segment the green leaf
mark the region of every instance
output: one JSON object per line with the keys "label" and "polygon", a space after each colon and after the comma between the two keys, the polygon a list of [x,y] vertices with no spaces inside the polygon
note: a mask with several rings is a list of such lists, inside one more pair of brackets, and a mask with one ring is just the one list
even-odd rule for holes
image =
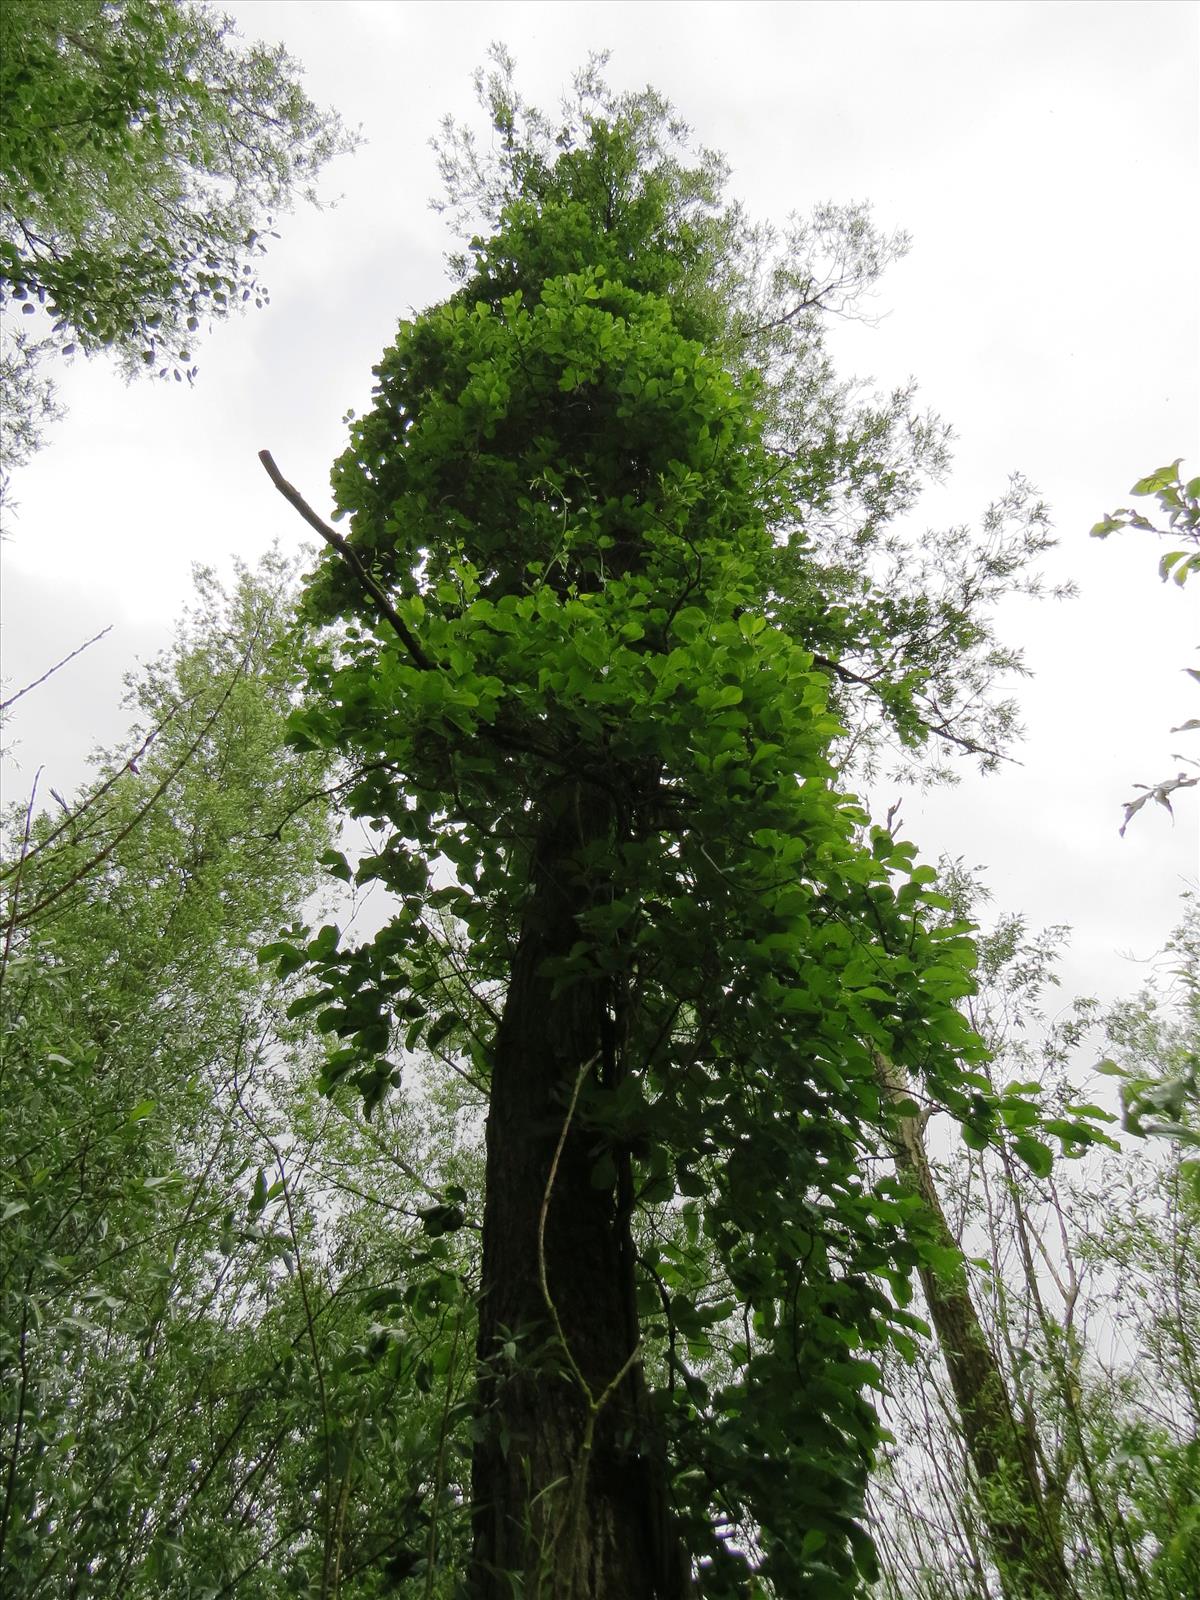
{"label": "green leaf", "polygon": [[440,1203],[420,1210],[418,1214],[425,1232],[433,1238],[458,1231],[465,1223],[465,1214],[459,1205]]}
{"label": "green leaf", "polygon": [[1130,492],[1135,495],[1144,496],[1154,494],[1169,487],[1175,482],[1182,459],[1178,457],[1174,462],[1138,480],[1133,486]]}
{"label": "green leaf", "polygon": [[1189,552],[1185,550],[1174,550],[1163,555],[1159,563],[1159,575],[1165,582],[1170,576],[1173,568],[1180,562],[1186,563],[1182,576],[1177,574],[1177,581],[1182,581],[1186,576],[1186,564],[1189,559]]}
{"label": "green leaf", "polygon": [[324,852],[320,858],[322,864],[334,878],[348,883],[352,881],[353,874],[344,853],[335,849],[331,849]]}
{"label": "green leaf", "polygon": [[1048,1177],[1052,1171],[1054,1163],[1053,1151],[1046,1144],[1030,1135],[1021,1134],[1012,1141],[1014,1151],[1036,1176],[1042,1178]]}
{"label": "green leaf", "polygon": [[684,606],[676,614],[672,625],[673,631],[680,640],[687,641],[696,638],[707,625],[708,619],[706,613],[697,606]]}
{"label": "green leaf", "polygon": [[1109,516],[1096,523],[1090,530],[1090,537],[1103,538],[1124,528],[1126,524],[1120,518]]}
{"label": "green leaf", "polygon": [[614,1156],[610,1150],[604,1150],[592,1166],[590,1176],[591,1187],[607,1191],[616,1187],[618,1177]]}
{"label": "green leaf", "polygon": [[325,961],[336,952],[340,937],[340,931],[336,925],[326,924],[321,928],[316,936],[309,944],[305,953],[309,961]]}
{"label": "green leaf", "polygon": [[447,1013],[438,1017],[428,1028],[425,1035],[425,1045],[428,1050],[435,1051],[450,1035],[459,1024],[459,1019],[455,1013]]}

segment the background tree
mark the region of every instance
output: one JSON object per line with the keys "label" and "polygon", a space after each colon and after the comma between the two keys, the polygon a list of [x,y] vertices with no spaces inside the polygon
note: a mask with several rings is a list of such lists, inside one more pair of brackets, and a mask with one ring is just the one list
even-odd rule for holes
{"label": "background tree", "polygon": [[1179,1147],[1181,1178],[1200,1200],[1200,1195],[1200,1122],[1200,921],[1193,898],[1189,903],[1189,913],[1167,944],[1165,955],[1171,962],[1173,998],[1179,1021],[1173,1028],[1163,1025],[1164,1002],[1152,993],[1144,997],[1142,1010],[1133,1007],[1115,1016],[1110,1035],[1117,1059],[1103,1062],[1100,1070],[1120,1078],[1126,1128],[1135,1134],[1168,1139]]}
{"label": "background tree", "polygon": [[[0,1527],[0,1564],[16,1592],[62,1592],[86,1572],[118,1591],[136,1547],[135,1531],[155,1462],[169,1484],[171,1451],[161,1431],[202,1349],[212,1303],[238,1300],[256,1251],[231,1259],[213,1278],[206,1258],[245,1166],[231,1134],[230,1075],[252,1075],[264,1018],[262,986],[246,952],[308,888],[329,825],[317,808],[299,814],[276,843],[266,835],[320,774],[313,761],[281,756],[279,734],[288,705],[286,668],[274,651],[286,635],[283,573],[275,569],[227,599],[202,576],[200,615],[171,653],[136,684],[141,722],[128,755],[113,757],[77,805],[54,797],[55,812],[11,811],[3,874],[5,940],[0,975],[4,1023],[4,1493]],[[107,1559],[119,1527],[126,1541],[115,1569]],[[124,1454],[161,1405],[146,1442]]]}
{"label": "background tree", "polygon": [[273,560],[225,593],[202,573],[198,605],[173,650],[134,680],[138,721],[127,753],[108,759],[77,801],[10,808],[0,880],[5,927],[0,996],[5,1039],[0,1173],[0,1578],[11,1596],[181,1597],[294,1593],[373,1597],[412,1577],[443,1600],[446,1571],[463,1566],[465,1461],[447,1442],[464,1409],[478,1208],[469,1132],[476,1092],[453,1073],[410,1062],[408,1080],[420,1107],[395,1099],[364,1124],[353,1088],[318,1094],[319,1052],[304,1020],[284,1017],[295,991],[268,978],[254,947],[312,900],[318,857],[333,844],[325,765],[283,745],[298,656],[289,569]]}
{"label": "background tree", "polygon": [[5,330],[0,372],[1,458],[9,471],[29,456],[54,405],[44,363],[53,352],[111,350],[126,373],[193,376],[192,347],[203,323],[250,301],[261,306],[267,297],[257,270],[274,214],[298,195],[315,200],[314,179],[329,158],[355,144],[334,114],[319,111],[298,86],[298,68],[281,48],[238,46],[230,22],[206,6],[161,0],[14,0],[0,12],[0,303]]}
{"label": "background tree", "polygon": [[[921,1346],[916,1366],[890,1368],[886,1409],[894,1443],[872,1487],[873,1519],[885,1571],[880,1593],[898,1600],[986,1600],[1005,1579],[1007,1551],[991,1530],[993,1519],[1020,1515],[1031,1482],[1038,1491],[1032,1506],[1066,1558],[1060,1592],[1087,1600],[1162,1600],[1192,1591],[1200,1575],[1195,1482],[1200,1461],[1195,1397],[1197,1304],[1196,1197],[1178,1156],[1147,1143],[1037,1173],[1013,1157],[1024,1130],[1017,1119],[999,1149],[946,1148],[929,1166],[950,1240],[965,1251],[950,1279],[972,1304],[973,1334],[994,1374],[995,1390],[1032,1463],[1006,1475],[981,1471],[968,1406],[963,1406],[954,1369],[959,1354],[938,1313],[939,1284],[928,1302],[937,1342]],[[1060,929],[1032,938],[1018,919],[1007,919],[981,941],[981,991],[969,1002],[973,1019],[993,1043],[995,1071],[1044,1085],[1050,1098],[1073,1112],[1100,1087],[1079,1066],[1098,1012],[1088,1001],[1047,1014]],[[1101,1019],[1109,1042],[1148,1076],[1165,1076],[1195,1049],[1196,1021],[1191,992],[1178,983],[1169,991],[1155,986]],[[1195,951],[1187,930],[1196,916],[1192,902],[1175,947]]]}
{"label": "background tree", "polygon": [[203,573],[197,610],[171,652],[138,678],[132,754],[110,758],[77,803],[53,797],[53,811],[11,807],[0,884],[3,901],[0,1008],[3,1019],[3,1222],[0,1465],[0,1572],[7,1595],[159,1595],[275,1592],[286,1571],[329,1568],[340,1548],[353,1565],[396,1544],[374,1519],[368,1540],[333,1446],[374,1390],[372,1376],[351,1376],[355,1343],[370,1346],[361,1264],[331,1276],[321,1257],[330,1251],[301,1188],[337,1149],[336,1126],[301,1114],[313,1093],[301,1036],[281,1025],[282,1002],[254,962],[254,947],[311,892],[319,853],[331,843],[322,764],[282,749],[296,653],[287,570],[276,561],[226,595]]}

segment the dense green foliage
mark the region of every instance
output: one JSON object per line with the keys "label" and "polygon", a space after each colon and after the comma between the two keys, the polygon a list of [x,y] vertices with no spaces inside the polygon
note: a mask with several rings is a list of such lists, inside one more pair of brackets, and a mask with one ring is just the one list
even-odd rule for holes
{"label": "dense green foliage", "polygon": [[[451,123],[440,145],[450,207],[475,229],[449,300],[403,324],[333,478],[350,537],[309,579],[302,633],[278,562],[223,595],[209,576],[179,645],[135,683],[138,728],[77,800],[10,809],[1,868],[0,1581],[13,1596],[457,1598],[469,1593],[597,1594],[563,1553],[619,1476],[663,1489],[675,1577],[646,1561],[636,1593],[920,1600],[1033,1599],[990,1538],[1017,1480],[979,1481],[915,1280],[966,1284],[1069,1565],[1072,1600],[1171,1600],[1200,1583],[1195,1143],[1197,944],[1194,916],[1175,937],[1180,1006],[1144,997],[1106,1021],[1132,1131],[1170,1134],[1184,1158],[1061,1167],[1112,1122],[1072,1081],[1090,1012],[1042,1027],[1049,952],[1012,921],[975,945],[965,897],[848,793],[883,758],[927,774],[953,746],[991,762],[1014,726],[995,683],[1018,660],[995,639],[990,609],[1046,543],[1044,511],[1018,480],[971,536],[902,533],[923,477],[944,464],[944,430],[904,393],[867,401],[833,375],[822,332],[904,247],[856,207],[762,230],[722,200],[723,171],[652,94],[612,97],[593,65],[557,122],[521,104],[504,57],[479,85],[494,126],[490,154]],[[83,345],[179,356],[189,317],[229,307],[252,218],[231,221],[210,262],[187,230],[123,287],[102,264],[130,260],[146,217],[99,201],[114,150],[173,216],[223,148],[236,195],[270,201],[327,155],[337,129],[285,94],[290,66],[277,56],[239,57],[247,101],[218,93],[233,59],[209,16],[150,1],[31,4],[2,13],[8,75],[44,109],[10,138],[0,184],[47,173],[79,270],[55,302]],[[525,1463],[521,1567],[484,1574],[479,1498],[497,1457]],[[929,1208],[891,1166],[897,1131],[941,1112],[961,1136]],[[497,1189],[523,1184],[539,1229],[502,1243],[527,1286],[525,1318],[497,1328]],[[558,1481],[511,1423],[522,1390],[551,1430],[587,1415],[586,1442]],[[580,1303],[612,1321],[618,1359],[596,1371]],[[594,1216],[629,1264],[629,1282],[597,1280]],[[291,123],[300,145],[239,146],[264,111]],[[308,930],[323,864],[339,887],[338,926]],[[1174,471],[1137,486],[1187,516],[1196,496]],[[78,124],[51,116],[55,94],[91,108]],[[883,1056],[912,1094],[886,1092]]]}
{"label": "dense green foliage", "polygon": [[229,1082],[255,1078],[265,996],[246,947],[310,883],[325,824],[313,813],[273,848],[261,833],[313,779],[313,763],[279,760],[279,723],[287,708],[286,682],[269,653],[280,637],[282,595],[244,585],[228,617],[209,583],[207,626],[139,685],[143,754],[111,764],[79,805],[35,818],[22,844],[18,817],[9,817],[18,841],[5,866],[4,1060],[4,1444],[3,1569],[12,1593],[60,1593],[87,1578],[93,1593],[131,1593],[144,1560],[161,1561],[164,1530],[151,1512],[187,1502],[188,1437],[214,1410],[211,1386],[242,1340],[221,1316],[254,1282],[257,1247],[230,1249],[219,1271],[210,1266],[222,1219],[247,1165],[229,1135]]}
{"label": "dense green foliage", "polygon": [[[342,945],[336,929],[270,949],[285,971],[307,963],[322,984],[306,1004],[338,1038],[324,1081],[356,1081],[370,1110],[396,1079],[389,1047],[452,1049],[486,1082],[497,1069],[496,1024],[549,835],[577,906],[571,941],[541,965],[555,992],[600,1008],[602,1053],[567,1064],[543,1116],[563,1117],[576,1074],[584,1081],[572,1135],[588,1142],[594,1187],[611,1196],[613,1227],[634,1218],[639,1314],[655,1422],[669,1455],[672,1513],[705,1595],[740,1594],[752,1570],[781,1594],[848,1595],[874,1564],[858,1518],[878,1426],[865,1398],[889,1339],[906,1348],[908,1277],[922,1246],[912,1200],[873,1166],[887,1119],[871,1056],[882,1049],[985,1143],[997,1106],[958,1003],[971,987],[972,947],[912,849],[869,821],[838,783],[839,704],[853,691],[910,744],[948,730],[928,714],[932,685],[990,654],[984,602],[1020,562],[993,562],[967,611],[910,588],[884,598],[872,575],[888,515],[911,502],[920,464],[896,453],[922,432],[904,403],[854,411],[831,379],[821,343],[817,268],[785,253],[763,268],[768,241],[719,204],[720,170],[693,163],[654,96],[610,98],[592,76],[562,131],[523,111],[502,74],[491,81],[499,170],[482,174],[468,140],[448,145],[447,170],[462,191],[500,199],[488,236],[474,240],[452,299],[405,324],[379,368],[377,397],[333,475],[354,552],[389,600],[383,615],[350,565],[330,557],[310,587],[309,616],[346,622],[311,659],[309,707],[292,720],[301,747],[342,752],[359,770],[346,802],[377,834],[354,876],[386,884],[398,908],[375,939]],[[854,213],[820,219],[866,278],[888,248]],[[528,1369],[549,1407],[571,1404],[560,1374]],[[1026,1158],[1049,1160],[1020,1087]],[[531,1326],[481,1360],[516,1363]],[[1086,1127],[1059,1121],[1067,1144],[1088,1140]],[[878,671],[848,664],[874,650]]]}
{"label": "dense green foliage", "polygon": [[199,604],[171,653],[134,680],[133,756],[109,759],[76,802],[9,810],[1,887],[6,935],[0,981],[3,1030],[0,1222],[0,1584],[9,1596],[182,1597],[384,1593],[447,1538],[437,1507],[461,1479],[461,1459],[438,1456],[446,1412],[460,1403],[469,1350],[453,1329],[469,1315],[467,1253],[428,1235],[421,1214],[439,1200],[430,1185],[461,1180],[463,1157],[449,1132],[464,1096],[433,1082],[421,1099],[434,1127],[395,1104],[367,1128],[317,1094],[314,1044],[282,1017],[288,998],[255,961],[255,945],[310,896],[332,835],[323,765],[284,747],[297,655],[288,571],[273,560],[226,595],[202,573]]}
{"label": "dense green foliage", "polygon": [[331,156],[352,144],[335,116],[318,111],[298,86],[296,66],[280,48],[237,46],[230,23],[206,7],[165,0],[13,0],[0,9],[0,303],[6,323],[0,389],[8,470],[29,455],[52,400],[41,363],[52,352],[113,350],[128,373],[142,370],[191,376],[193,340],[205,320],[267,297],[256,271],[273,214],[299,194],[312,199],[312,181]]}
{"label": "dense green foliage", "polygon": [[[206,580],[197,628],[138,684],[139,751],[109,764],[79,804],[32,817],[27,837],[14,814],[3,880],[6,937],[1,978],[5,1041],[3,1342],[5,1483],[0,1562],[14,1593],[63,1593],[93,1561],[91,1593],[124,1593],[138,1569],[136,1538],[112,1562],[113,1524],[124,1527],[186,1492],[188,1412],[209,1409],[208,1385],[222,1364],[235,1362],[239,1331],[221,1320],[253,1279],[257,1247],[232,1249],[217,1271],[211,1255],[246,1163],[230,1136],[230,1084],[257,1075],[267,999],[247,949],[310,885],[328,824],[317,810],[302,814],[277,845],[264,835],[312,785],[319,767],[280,754],[280,725],[288,707],[287,677],[276,650],[285,633],[282,577],[272,587],[244,584],[231,604]],[[151,1525],[146,1548],[163,1533]]]}
{"label": "dense green foliage", "polygon": [[1181,1181],[1191,1189],[1193,1200],[1200,1201],[1200,1099],[1200,920],[1194,900],[1187,918],[1168,943],[1179,1019],[1173,1027],[1163,1023],[1160,1007],[1152,1010],[1148,1019],[1134,1007],[1113,1031],[1117,1060],[1103,1063],[1102,1070],[1120,1078],[1125,1126],[1139,1136],[1167,1139],[1179,1148]]}

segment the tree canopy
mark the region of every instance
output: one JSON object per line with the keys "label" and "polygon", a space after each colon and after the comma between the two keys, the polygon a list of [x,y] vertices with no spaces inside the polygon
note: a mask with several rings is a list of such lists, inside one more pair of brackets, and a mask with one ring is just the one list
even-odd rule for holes
{"label": "tree canopy", "polygon": [[6,330],[0,377],[4,455],[10,470],[35,448],[54,399],[44,364],[52,352],[112,350],[126,373],[194,375],[193,346],[204,322],[267,296],[257,270],[275,214],[297,197],[315,198],[314,179],[330,157],[354,144],[336,116],[319,110],[299,87],[299,69],[280,47],[240,47],[229,20],[207,6],[164,0],[14,0],[0,11],[0,297]]}

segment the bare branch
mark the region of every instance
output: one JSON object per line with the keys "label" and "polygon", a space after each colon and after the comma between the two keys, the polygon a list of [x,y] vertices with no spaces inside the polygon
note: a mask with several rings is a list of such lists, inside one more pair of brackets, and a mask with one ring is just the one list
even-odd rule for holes
{"label": "bare branch", "polygon": [[9,698],[0,702],[0,714],[7,710],[26,694],[43,683],[85,650],[108,634],[111,630],[113,624],[109,624],[94,636],[76,648],[41,675]]}
{"label": "bare branch", "polygon": [[431,670],[434,664],[425,653],[418,641],[398,614],[384,590],[366,569],[357,553],[345,538],[323,521],[292,484],[283,478],[269,450],[259,451],[259,458],[277,490],[288,500],[304,519],[349,565],[360,585],[374,600],[384,616],[404,645],[416,666],[423,670]]}

